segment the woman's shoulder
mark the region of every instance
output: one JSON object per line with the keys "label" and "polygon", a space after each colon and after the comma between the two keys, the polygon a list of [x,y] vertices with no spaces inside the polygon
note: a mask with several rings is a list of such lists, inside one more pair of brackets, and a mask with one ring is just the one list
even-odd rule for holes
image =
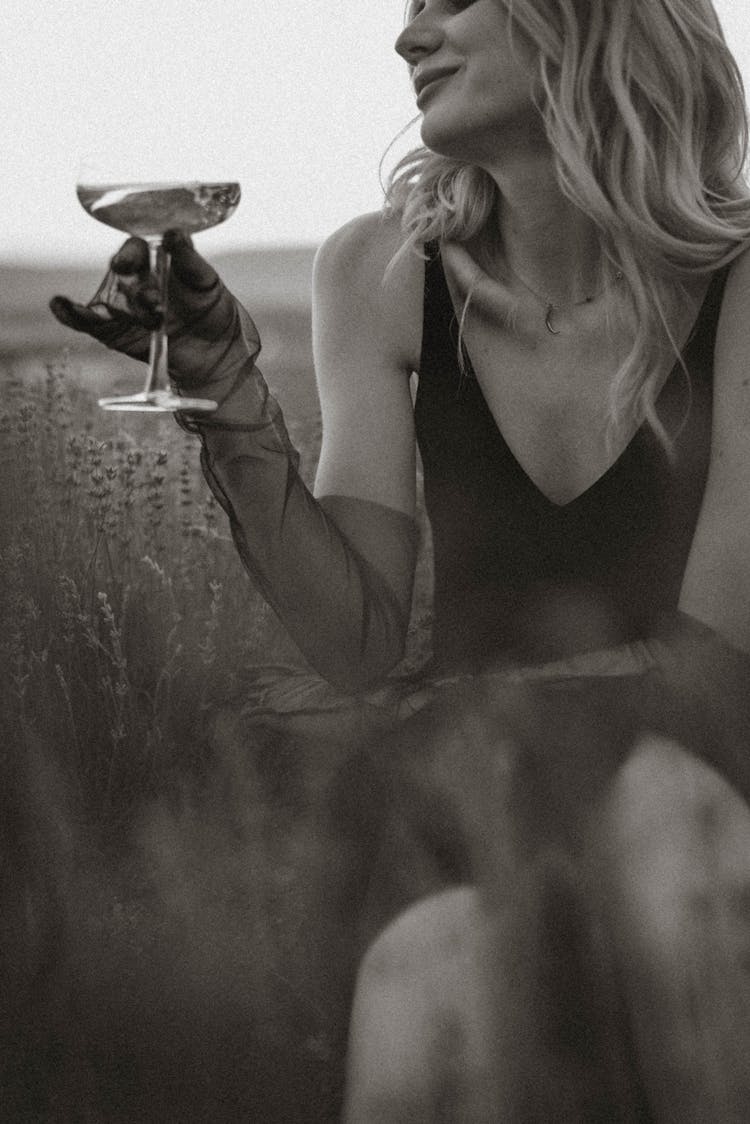
{"label": "woman's shoulder", "polygon": [[424,260],[417,247],[405,246],[406,239],[397,216],[384,212],[371,212],[354,218],[327,238],[316,253],[313,274],[314,311],[323,316],[333,307],[337,309],[336,320],[342,323],[367,323],[376,328],[382,339],[388,338],[401,355],[408,354],[408,362],[418,362],[418,352],[421,339],[422,305],[424,289]]}
{"label": "woman's shoulder", "polygon": [[392,291],[423,282],[424,262],[418,251],[404,246],[406,239],[396,215],[380,211],[359,215],[331,234],[320,247],[315,257],[314,274],[317,283],[329,281],[338,286],[343,283],[357,287],[364,285],[372,292],[371,286]]}

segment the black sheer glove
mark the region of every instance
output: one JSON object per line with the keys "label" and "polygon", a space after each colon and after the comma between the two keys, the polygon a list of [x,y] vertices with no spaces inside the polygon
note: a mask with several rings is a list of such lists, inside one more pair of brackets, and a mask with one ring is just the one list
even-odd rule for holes
{"label": "black sheer glove", "polygon": [[[176,415],[183,427],[202,437],[201,463],[209,485],[228,516],[235,543],[246,568],[313,667],[340,690],[353,691],[381,680],[402,655],[408,623],[417,543],[416,523],[406,515],[378,504],[343,496],[315,500],[297,473],[298,458],[288,436],[281,411],[254,362],[261,344],[252,320],[185,236],[173,231],[164,240],[171,257],[167,315],[170,375],[180,390],[208,389],[219,405],[214,414],[191,417],[186,411]],[[57,296],[50,305],[60,322],[136,359],[148,359],[149,334],[162,317],[157,282],[149,270],[148,249],[144,241],[131,237],[113,258],[110,271],[92,300],[85,306]]]}
{"label": "black sheer glove", "polygon": [[[191,239],[178,231],[169,231],[164,238],[164,248],[170,256],[170,266],[166,324],[169,341],[169,374],[179,388],[189,391],[211,384],[212,392],[221,400],[222,383],[230,386],[233,378],[245,363],[256,358],[261,348],[258,332],[250,316],[223,284],[213,267],[194,250]],[[87,334],[108,347],[138,360],[148,361],[150,332],[159,327],[163,313],[157,279],[150,270],[148,246],[144,240],[134,237],[128,239],[111,260],[109,270],[95,294],[87,304],[79,304],[64,296],[55,296],[50,303],[51,312],[65,326]]]}
{"label": "black sheer glove", "polygon": [[270,394],[258,368],[249,362],[236,378],[234,386],[215,415],[179,416],[184,427],[200,435],[202,441],[201,464],[211,489],[228,516],[235,543],[245,567],[312,666],[337,688],[351,693],[381,681],[403,654],[409,618],[418,538],[415,521],[407,515],[374,502],[343,496],[313,497],[297,473],[297,456],[288,436],[280,407]]}

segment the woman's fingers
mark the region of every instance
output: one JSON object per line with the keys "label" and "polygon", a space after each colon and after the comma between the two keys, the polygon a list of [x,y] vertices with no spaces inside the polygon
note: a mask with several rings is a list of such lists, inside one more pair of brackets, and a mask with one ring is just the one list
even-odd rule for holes
{"label": "woman's fingers", "polygon": [[56,295],[49,303],[50,310],[60,323],[74,330],[87,334],[109,348],[120,351],[134,358],[143,360],[147,358],[149,346],[149,333],[128,314],[100,303],[93,306],[79,304],[62,295]]}
{"label": "woman's fingers", "polygon": [[[212,288],[219,283],[219,278],[213,267],[195,251],[191,238],[181,230],[171,230],[165,233],[163,240],[164,249],[171,255],[171,270],[174,278],[187,288],[202,292]],[[132,236],[120,248],[111,260],[111,270],[119,276],[135,275],[143,279],[150,271],[148,244],[142,239]]]}
{"label": "woman's fingers", "polygon": [[154,278],[150,274],[142,282],[138,278],[128,279],[120,279],[117,283],[117,292],[124,299],[127,311],[136,320],[146,328],[153,330],[159,327],[163,317],[163,304],[161,292]]}
{"label": "woman's fingers", "polygon": [[77,331],[83,332],[99,338],[102,327],[108,323],[107,318],[89,306],[79,304],[62,295],[56,295],[49,301],[49,308],[58,321],[65,326]]}
{"label": "woman's fingers", "polygon": [[171,256],[171,269],[173,278],[186,288],[199,292],[204,293],[221,283],[215,269],[196,252],[189,236],[178,230],[171,230],[166,233],[163,241],[164,247]]}
{"label": "woman's fingers", "polygon": [[149,334],[160,327],[166,318],[168,332],[178,351],[181,345],[185,356],[184,366],[190,367],[190,350],[197,345],[202,351],[201,367],[206,367],[205,351],[216,343],[225,354],[228,342],[236,333],[237,307],[234,299],[224,286],[215,270],[194,250],[190,237],[179,231],[171,231],[164,237],[164,247],[171,259],[167,300],[151,267],[148,244],[142,239],[133,237],[126,240],[111,260],[110,266],[97,291],[87,304],[79,304],[64,296],[56,296],[50,303],[50,310],[62,324],[97,339],[109,347],[135,357],[147,354]]}
{"label": "woman's fingers", "polygon": [[[120,248],[110,261],[111,284],[103,302],[109,310],[126,311],[145,328],[152,330],[160,325],[163,313],[162,302],[157,279],[150,271],[150,261],[148,245],[142,238],[130,237]],[[95,299],[92,303],[100,303]]]}
{"label": "woman's fingers", "polygon": [[131,237],[125,242],[111,259],[110,266],[114,273],[120,275],[134,275],[143,276],[149,273],[150,266],[148,245],[145,240],[135,237]]}

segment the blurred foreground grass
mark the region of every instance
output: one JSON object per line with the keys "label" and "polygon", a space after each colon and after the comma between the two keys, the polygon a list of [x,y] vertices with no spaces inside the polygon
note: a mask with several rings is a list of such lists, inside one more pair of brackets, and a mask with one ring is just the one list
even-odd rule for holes
{"label": "blurred foreground grass", "polygon": [[[101,414],[77,372],[62,359],[5,378],[0,496],[2,754],[4,786],[1,802],[2,1098],[4,1119],[47,1121],[334,1120],[340,999],[330,986],[329,957],[319,916],[320,873],[335,857],[321,825],[319,797],[346,752],[346,740],[305,750],[261,732],[217,735],[216,717],[246,703],[256,671],[267,665],[300,667],[300,658],[242,570],[224,521],[199,472],[197,442],[171,420]],[[320,438],[317,413],[287,417],[307,480],[312,478]],[[415,653],[424,641],[417,628],[411,644]]]}

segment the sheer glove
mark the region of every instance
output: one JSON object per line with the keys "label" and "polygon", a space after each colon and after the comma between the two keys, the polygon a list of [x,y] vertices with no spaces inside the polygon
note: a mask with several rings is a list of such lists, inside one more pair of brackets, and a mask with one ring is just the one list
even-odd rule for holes
{"label": "sheer glove", "polygon": [[[257,357],[261,346],[257,329],[248,313],[227,289],[212,266],[195,251],[190,237],[173,230],[164,236],[164,250],[171,256],[166,321],[169,344],[169,373],[179,389],[191,391],[211,384],[211,392],[220,399],[244,363]],[[54,296],[49,305],[54,315],[63,325],[87,334],[111,349],[143,362],[148,359],[150,332],[159,327],[164,316],[157,279],[150,270],[148,245],[142,238],[129,238],[111,260],[110,269],[88,304],[79,304],[64,296]]]}
{"label": "sheer glove", "polygon": [[[414,520],[391,508],[351,497],[333,496],[315,500],[298,474],[298,457],[288,436],[283,415],[254,362],[262,346],[254,322],[184,235],[173,231],[165,237],[165,248],[172,254],[167,314],[170,374],[180,391],[207,390],[220,406],[211,415],[178,414],[179,424],[202,438],[201,464],[210,487],[227,516],[243,564],[313,667],[339,689],[354,691],[381,680],[402,655],[407,630],[418,535]],[[112,259],[110,270],[92,300],[85,306],[58,295],[50,305],[59,322],[93,337],[110,348],[142,361],[148,358],[149,336],[162,317],[157,282],[150,272],[147,244],[131,237]]]}
{"label": "sheer glove", "polygon": [[201,464],[210,487],[228,517],[238,552],[247,570],[312,666],[337,688],[351,693],[381,681],[403,654],[409,618],[418,539],[415,521],[399,511],[355,497],[327,496],[316,501],[297,472],[297,457],[286,431],[281,410],[254,364],[247,364],[217,414],[182,418],[182,424],[202,438]]}

